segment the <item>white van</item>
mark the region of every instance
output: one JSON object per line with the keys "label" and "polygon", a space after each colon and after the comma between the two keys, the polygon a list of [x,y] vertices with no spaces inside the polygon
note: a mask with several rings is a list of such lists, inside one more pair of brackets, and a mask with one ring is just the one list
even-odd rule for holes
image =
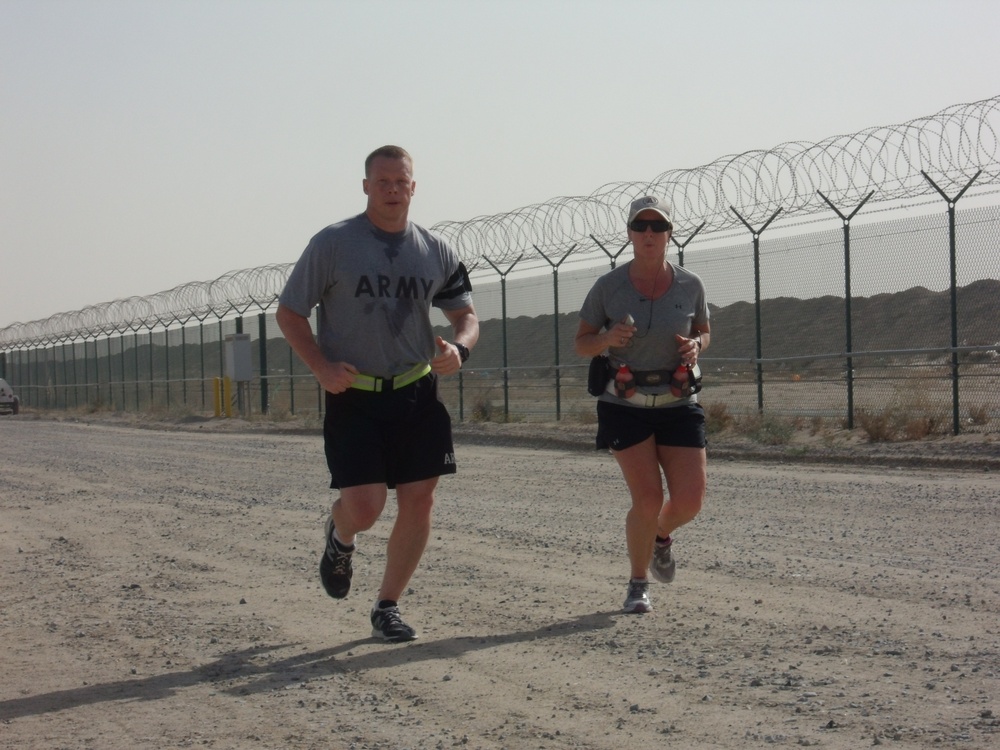
{"label": "white van", "polygon": [[0,413],[11,413],[15,415],[19,413],[19,400],[8,383],[4,379],[0,379]]}

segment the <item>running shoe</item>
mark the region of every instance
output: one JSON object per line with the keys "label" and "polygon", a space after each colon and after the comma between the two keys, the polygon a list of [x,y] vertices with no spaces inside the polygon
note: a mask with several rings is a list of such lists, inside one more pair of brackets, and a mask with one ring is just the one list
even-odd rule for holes
{"label": "running shoe", "polygon": [[623,608],[625,613],[634,614],[651,612],[652,608],[648,593],[649,582],[645,580],[630,579],[628,589],[627,596]]}
{"label": "running shoe", "polygon": [[658,542],[654,542],[653,556],[649,568],[649,570],[656,580],[663,583],[669,583],[674,580],[676,571],[676,564],[671,552],[672,540],[668,536],[668,541],[662,544]]}
{"label": "running shoe", "polygon": [[375,607],[371,610],[371,620],[373,628],[373,636],[392,643],[397,643],[415,640],[418,636],[416,630],[403,622],[397,605],[384,608]]}
{"label": "running shoe", "polygon": [[352,555],[355,549],[354,545],[347,551],[342,551],[333,538],[334,525],[332,516],[326,521],[326,547],[320,563],[320,578],[326,592],[330,597],[341,599],[347,596],[350,589],[353,571],[352,560]]}

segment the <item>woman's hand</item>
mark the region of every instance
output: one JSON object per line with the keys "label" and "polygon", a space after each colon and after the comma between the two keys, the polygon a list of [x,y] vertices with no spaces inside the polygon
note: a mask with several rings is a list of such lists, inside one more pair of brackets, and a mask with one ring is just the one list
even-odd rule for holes
{"label": "woman's hand", "polygon": [[678,346],[678,350],[682,361],[685,365],[694,366],[697,362],[701,347],[701,342],[700,337],[688,338],[678,334],[674,336]]}
{"label": "woman's hand", "polygon": [[636,326],[625,322],[619,322],[606,331],[606,346],[621,347],[627,346],[630,341],[637,330]]}

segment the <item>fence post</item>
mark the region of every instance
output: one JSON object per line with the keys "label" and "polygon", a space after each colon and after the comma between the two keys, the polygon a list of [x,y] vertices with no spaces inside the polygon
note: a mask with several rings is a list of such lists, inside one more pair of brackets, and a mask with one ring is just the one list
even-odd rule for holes
{"label": "fence post", "polygon": [[90,364],[89,347],[87,338],[83,338],[82,342],[83,354],[83,400],[82,402],[85,407],[89,405],[90,391],[90,374],[89,370]]}
{"label": "fence post", "polygon": [[120,357],[121,395],[122,397],[121,408],[123,412],[127,412],[126,370],[125,367],[125,347],[124,343],[126,333],[126,329],[115,330],[118,335],[120,353]]}
{"label": "fence post", "polygon": [[261,393],[261,414],[267,415],[269,407],[268,376],[266,312],[258,313],[259,349],[260,385]]}
{"label": "fence post", "polygon": [[704,227],[707,223],[703,221],[697,228],[683,243],[679,243],[671,232],[671,240],[678,248],[679,264],[682,268],[684,265],[684,251],[687,246]]}
{"label": "fence post", "polygon": [[114,410],[113,376],[112,361],[111,334],[107,332],[106,344],[107,342],[108,379],[108,398],[109,396],[108,409]]}
{"label": "fence post", "polygon": [[[50,404],[50,398],[53,394],[48,386],[50,379],[48,376],[50,368],[48,355],[49,349],[39,347],[35,351],[35,367],[34,369],[40,392],[40,397],[44,395],[44,406],[47,408]],[[54,386],[55,365],[54,360],[54,346],[53,344],[52,381]],[[45,359],[43,363],[40,359],[40,353],[45,352]],[[42,406],[40,398],[39,406]]]}
{"label": "fence post", "polygon": [[497,271],[500,277],[501,287],[502,317],[502,356],[503,378],[504,410],[504,422],[509,420],[509,382],[507,336],[507,317],[506,278],[523,256],[523,252],[505,271],[501,271],[487,256],[483,256],[487,263]]}
{"label": "fence post", "polygon": [[[39,342],[39,346],[35,350],[35,361],[34,372],[38,383],[40,400],[39,406],[42,406],[41,399],[44,398],[44,406],[49,408],[52,395],[52,390],[49,385],[54,385],[54,380],[49,377],[49,373],[48,348],[41,349],[43,342]],[[42,357],[44,353],[45,358],[43,362]]]}
{"label": "fence post", "polygon": [[[67,361],[66,348],[68,344],[64,341],[62,346],[63,364],[63,379],[65,398],[65,408],[69,409],[69,375],[67,365]],[[74,348],[72,361],[73,371],[73,389],[74,407],[79,407],[79,401],[77,387],[75,348]],[[58,405],[58,397],[55,404]]]}
{"label": "fence post", "polygon": [[617,253],[612,254],[592,233],[590,237],[605,253],[610,259],[610,263],[612,271],[616,266],[616,260],[630,243],[630,241],[626,241],[621,247]]}
{"label": "fence post", "polygon": [[553,272],[554,296],[554,327],[556,406],[556,421],[561,420],[561,400],[560,355],[559,348],[560,344],[559,333],[558,276],[558,268],[569,256],[577,246],[575,242],[567,252],[557,263],[553,263],[538,247],[534,246],[537,252],[552,266]]}
{"label": "fence post", "polygon": [[763,414],[763,386],[761,308],[760,279],[760,253],[759,246],[760,236],[769,225],[780,213],[782,209],[778,209],[759,230],[754,230],[735,208],[730,205],[731,209],[752,234],[754,255],[755,307],[756,353],[756,367],[758,402],[758,412]]}
{"label": "fence post", "polygon": [[205,370],[205,362],[204,319],[199,319],[199,365],[200,379],[201,407],[203,411],[206,405],[205,390],[206,385],[205,380],[206,375]]}
{"label": "fence post", "polygon": [[187,408],[187,369],[186,336],[186,325],[182,323],[181,330],[181,349],[182,379],[182,404]]}
{"label": "fence post", "polygon": [[95,377],[94,384],[95,406],[101,401],[101,387],[100,378],[101,374],[100,369],[100,360],[98,334],[94,333],[93,335],[94,349]]}
{"label": "fence post", "polygon": [[164,323],[164,354],[165,366],[164,370],[165,384],[165,397],[166,407],[169,409],[171,405],[171,389],[170,366],[170,344],[168,323]]}
{"label": "fence post", "polygon": [[850,222],[867,201],[871,198],[875,191],[870,191],[852,212],[846,217],[821,191],[816,192],[843,221],[844,246],[845,334],[847,401],[847,423],[848,429],[854,429],[854,381],[853,376],[852,307],[850,248]]}
{"label": "fence post", "polygon": [[959,405],[959,375],[957,321],[957,275],[955,207],[957,202],[983,171],[979,169],[976,173],[954,198],[949,198],[937,184],[929,177],[925,171],[921,170],[923,176],[948,204],[950,260],[950,293],[951,315],[951,355],[953,411],[953,434],[958,435],[960,430]]}
{"label": "fence post", "polygon": [[155,388],[154,365],[154,349],[155,347],[153,333],[153,324],[151,324],[148,330],[149,348],[149,387],[150,399],[149,410],[153,411],[155,404]]}
{"label": "fence post", "polygon": [[134,374],[135,396],[136,412],[141,411],[140,397],[139,354],[138,327],[133,330],[133,354]]}
{"label": "fence post", "polygon": [[[237,385],[236,390],[237,407],[241,417],[245,415],[246,404],[244,404],[244,389],[242,385]],[[243,315],[242,313],[235,318],[235,334],[244,334],[244,322]]]}

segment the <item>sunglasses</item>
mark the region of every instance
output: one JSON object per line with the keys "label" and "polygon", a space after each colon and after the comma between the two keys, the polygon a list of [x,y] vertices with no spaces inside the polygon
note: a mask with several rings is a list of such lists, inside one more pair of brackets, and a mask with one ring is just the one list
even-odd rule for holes
{"label": "sunglasses", "polygon": [[644,233],[647,229],[651,229],[655,233],[664,233],[672,230],[671,222],[664,220],[646,220],[636,219],[629,224],[629,228],[633,231],[639,233]]}

